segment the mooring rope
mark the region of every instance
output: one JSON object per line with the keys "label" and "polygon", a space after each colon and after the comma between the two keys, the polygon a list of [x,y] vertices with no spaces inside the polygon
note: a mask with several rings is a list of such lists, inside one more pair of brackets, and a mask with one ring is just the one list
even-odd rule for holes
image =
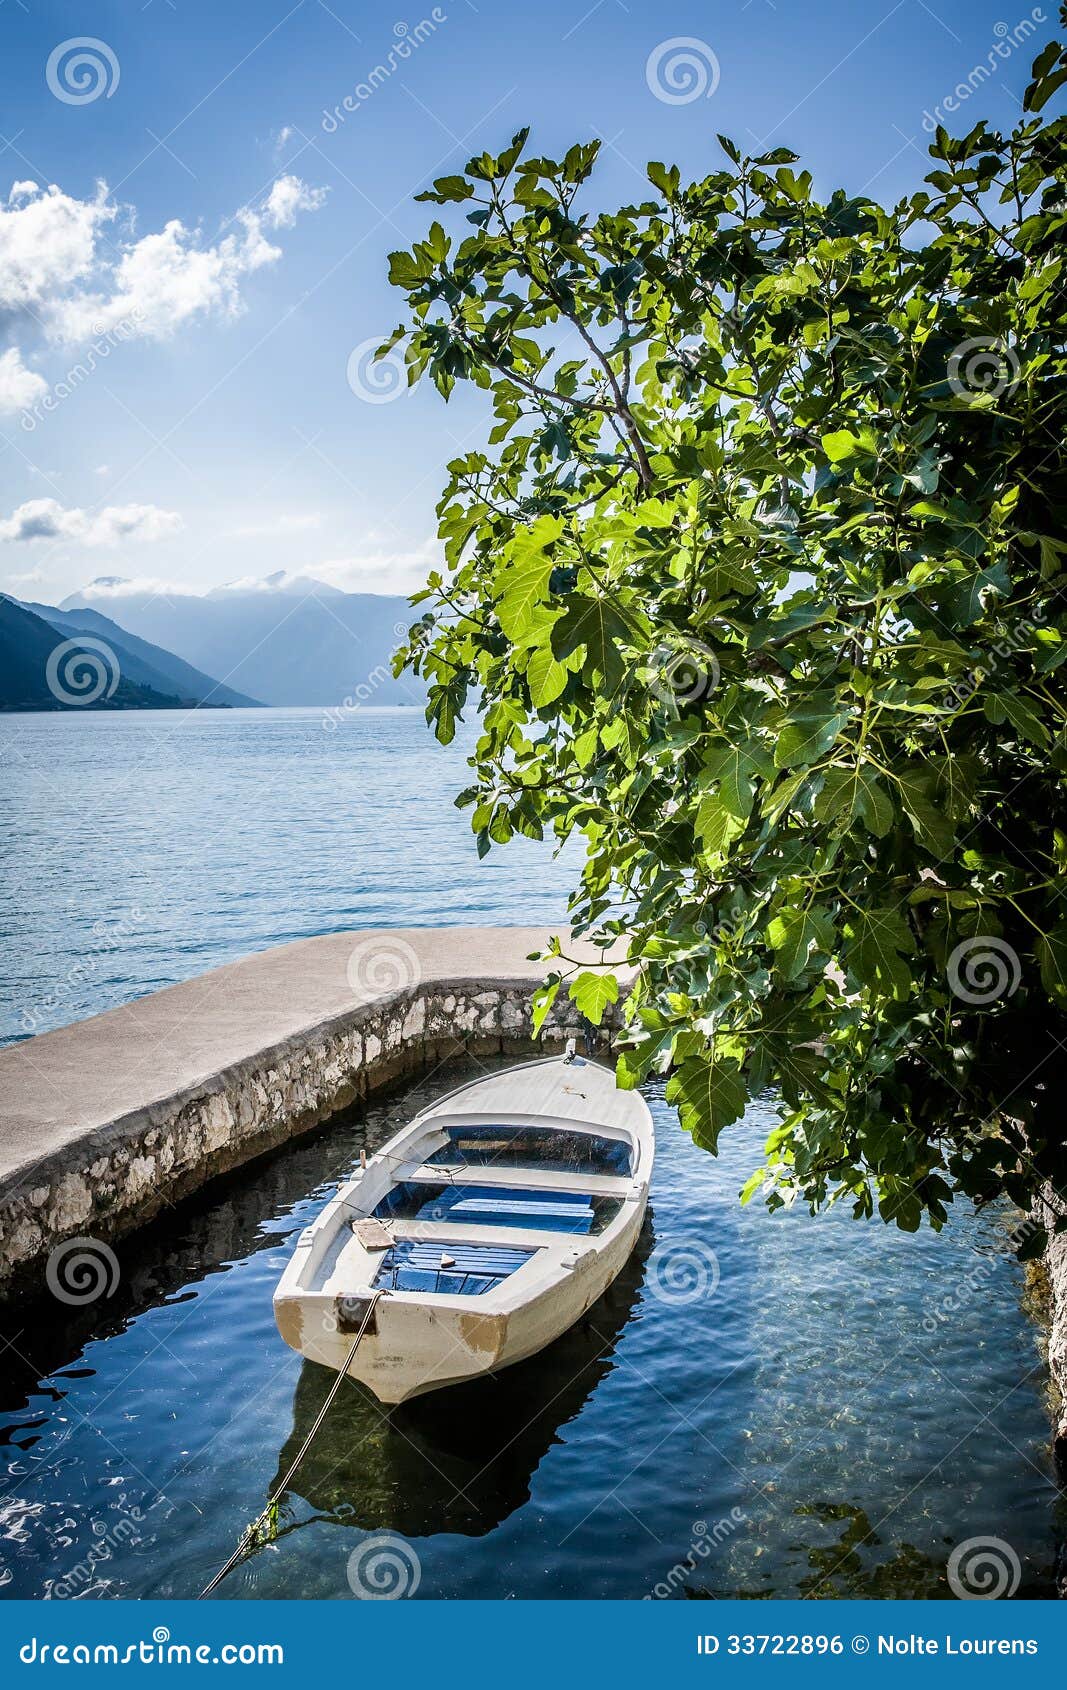
{"label": "mooring rope", "polygon": [[286,1491],[306,1456],[343,1382],[360,1343],[369,1325],[377,1302],[382,1295],[382,1291],[373,1291],[371,1295],[360,1325],[343,1368],[338,1372],[322,1405],[301,1447],[286,1473],[270,1495],[264,1508],[244,1533],[237,1547],[223,1566],[201,1592],[198,1599],[208,1598],[238,1563],[254,1551],[254,1535],[266,1519],[280,1496]]}

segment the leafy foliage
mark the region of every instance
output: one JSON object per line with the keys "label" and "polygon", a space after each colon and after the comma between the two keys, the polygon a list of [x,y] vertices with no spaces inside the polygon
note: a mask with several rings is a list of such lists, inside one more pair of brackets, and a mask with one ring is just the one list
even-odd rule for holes
{"label": "leafy foliage", "polygon": [[[687,186],[676,168],[650,164],[648,199],[597,215],[581,207],[597,144],[574,145],[561,161],[528,155],[526,131],[420,197],[464,209],[468,231],[453,238],[440,223],[390,267],[411,313],[390,342],[447,397],[460,380],[490,393],[494,419],[485,447],[453,461],[439,512],[447,565],[415,600],[428,606],[399,660],[429,680],[429,719],[445,741],[465,709],[480,713],[474,785],[463,794],[482,852],[519,834],[584,835],[588,853],[571,909],[576,927],[607,943],[623,935],[636,970],[621,1083],[665,1070],[684,1125],[710,1149],[756,1091],[776,1087],[783,1113],[747,1195],[762,1186],[772,1207],[800,1194],[814,1207],[842,1197],[907,1229],[943,1221],[954,1191],[1027,1203],[1038,1185],[1063,1182],[1067,960],[1064,627],[1067,400],[1063,268],[1067,124],[1040,113],[1067,71],[1067,55],[1054,43],[1038,59],[1019,128],[1005,136],[981,122],[960,140],[938,129],[925,188],[890,209],[838,191],[823,205],[785,148],[749,160],[721,136],[727,164]],[[614,992],[556,951],[540,1012],[564,983],[595,1021]]]}

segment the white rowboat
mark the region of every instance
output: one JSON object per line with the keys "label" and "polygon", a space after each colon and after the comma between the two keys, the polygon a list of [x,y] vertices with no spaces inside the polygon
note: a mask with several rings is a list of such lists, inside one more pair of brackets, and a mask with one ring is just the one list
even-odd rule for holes
{"label": "white rowboat", "polygon": [[639,1093],[617,1090],[613,1070],[571,1055],[530,1062],[470,1082],[422,1112],[362,1168],[301,1234],[273,1298],[276,1322],[284,1341],[307,1358],[363,1380],[383,1403],[394,1404],[510,1365],[538,1352],[573,1325],[614,1280],[635,1247],[644,1217],[654,1154],[652,1117]]}

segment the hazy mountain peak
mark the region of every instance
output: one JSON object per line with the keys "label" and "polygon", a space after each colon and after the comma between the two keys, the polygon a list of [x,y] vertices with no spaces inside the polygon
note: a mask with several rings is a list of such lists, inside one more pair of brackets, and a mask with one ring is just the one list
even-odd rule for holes
{"label": "hazy mountain peak", "polygon": [[246,577],[224,583],[204,595],[210,598],[245,593],[280,593],[306,596],[313,594],[322,597],[343,597],[340,590],[314,578],[280,569],[264,577]]}
{"label": "hazy mountain peak", "polygon": [[[324,705],[342,709],[424,703],[425,693],[419,681],[391,675],[393,650],[412,617],[407,599],[396,595],[350,594],[305,574],[281,570],[268,575],[235,580],[205,593],[147,578],[109,586],[96,582],[63,601],[62,612],[106,611],[115,621],[115,642],[121,645],[123,631],[157,650],[143,655],[162,670],[164,653],[181,659],[203,678],[217,677],[213,698],[222,686],[271,705]],[[191,679],[182,690],[192,692]]]}
{"label": "hazy mountain peak", "polygon": [[142,580],[137,580],[117,575],[103,575],[94,578],[83,588],[69,595],[60,602],[59,609],[80,609],[127,599],[149,589],[149,582]]}
{"label": "hazy mountain peak", "polygon": [[84,608],[104,602],[152,596],[169,602],[175,599],[209,600],[254,595],[260,597],[283,594],[301,597],[342,598],[346,596],[342,590],[310,576],[281,569],[264,577],[246,576],[204,590],[181,583],[170,583],[152,578],[132,579],[115,575],[94,577],[86,586],[63,599],[58,608],[71,610]]}

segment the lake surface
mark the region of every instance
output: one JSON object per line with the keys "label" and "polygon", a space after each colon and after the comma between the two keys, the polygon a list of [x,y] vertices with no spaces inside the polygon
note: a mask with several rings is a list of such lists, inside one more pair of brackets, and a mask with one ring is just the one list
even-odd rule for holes
{"label": "lake surface", "polygon": [[[368,1555],[400,1556],[416,1597],[945,1596],[951,1554],[970,1539],[995,1537],[1019,1571],[1018,1595],[1050,1596],[1058,1519],[1039,1331],[1026,1311],[1023,1273],[1010,1254],[1010,1213],[958,1210],[943,1233],[906,1236],[835,1212],[817,1219],[736,1202],[773,1115],[759,1103],[713,1159],[695,1149],[654,1087],[658,1147],[650,1218],[642,1246],[607,1297],[547,1353],[489,1380],[384,1412],[357,1384],[346,1384],[277,1518],[275,1539],[230,1576],[219,1594],[230,1598],[350,1596]],[[463,782],[462,751],[435,752],[414,712],[362,712],[331,732],[318,711],[1,718],[0,842],[8,888],[0,947],[9,1037],[24,1034],[26,1008],[55,1025],[280,940],[361,924],[559,920],[568,868],[525,842],[479,864],[452,794]],[[112,1297],[83,1309],[11,1307],[0,1312],[0,1595],[193,1597],[224,1561],[305,1437],[333,1377],[288,1351],[274,1329],[270,1297],[293,1239],[350,1170],[424,1102],[467,1077],[470,1067],[444,1071],[241,1172],[117,1248],[122,1275]],[[99,922],[117,941],[92,947]]]}
{"label": "lake surface", "polygon": [[[771,1115],[757,1106],[717,1161],[696,1150],[653,1091],[658,1143],[651,1218],[641,1249],[607,1296],[551,1350],[499,1376],[385,1412],[359,1384],[345,1385],[279,1512],[276,1541],[232,1573],[218,1594],[228,1597],[351,1597],[350,1571],[385,1532],[404,1540],[386,1551],[419,1568],[418,1597],[868,1596],[947,1596],[947,1560],[958,1543],[993,1535],[1019,1559],[1021,1595],[1050,1595],[1056,1521],[1038,1335],[1020,1309],[1021,1271],[1007,1253],[1007,1216],[960,1214],[943,1234],[909,1237],[844,1217],[742,1210],[735,1199]],[[292,1241],[359,1158],[393,1134],[412,1108],[468,1076],[470,1066],[440,1073],[408,1093],[289,1148],[118,1249],[122,1280],[110,1301],[69,1314],[65,1327],[34,1311],[4,1356],[0,1404],[0,1589],[5,1596],[194,1596],[222,1564],[296,1453],[334,1376],[289,1352],[274,1329],[270,1298]]]}
{"label": "lake surface", "polygon": [[470,781],[465,761],[469,730],[449,748],[439,747],[417,709],[351,710],[277,709],[239,711],[0,714],[0,865],[5,893],[0,916],[0,1044],[62,1025],[276,943],[360,926],[562,923],[571,872],[548,848],[522,838],[478,863],[468,812],[455,809],[452,799]]}

